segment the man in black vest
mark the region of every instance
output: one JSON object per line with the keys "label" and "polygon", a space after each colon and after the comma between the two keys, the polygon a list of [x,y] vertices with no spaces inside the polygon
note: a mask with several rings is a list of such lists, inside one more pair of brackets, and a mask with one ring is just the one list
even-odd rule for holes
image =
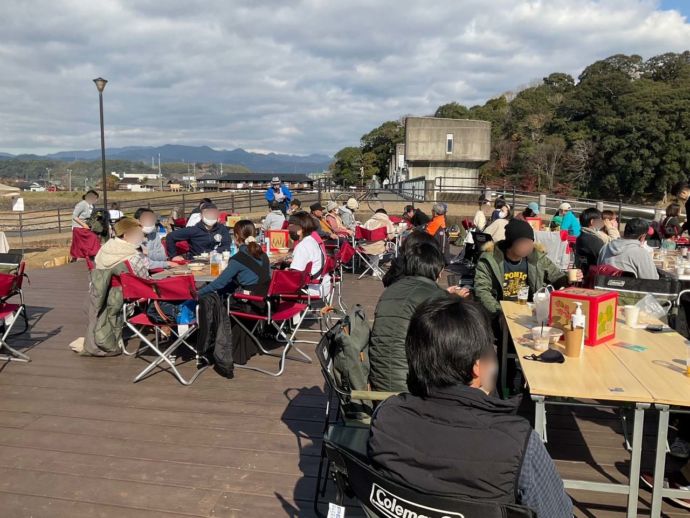
{"label": "man in black vest", "polygon": [[421,491],[508,504],[516,503],[532,509],[539,517],[559,518],[572,517],[572,505],[553,463],[540,439],[526,420],[515,415],[520,400],[501,400],[491,395],[495,389],[497,364],[490,324],[485,311],[476,303],[457,297],[445,297],[423,303],[415,312],[408,329],[406,349],[409,366],[408,387],[410,391],[388,399],[378,407],[372,419],[368,451],[373,464],[393,480]]}

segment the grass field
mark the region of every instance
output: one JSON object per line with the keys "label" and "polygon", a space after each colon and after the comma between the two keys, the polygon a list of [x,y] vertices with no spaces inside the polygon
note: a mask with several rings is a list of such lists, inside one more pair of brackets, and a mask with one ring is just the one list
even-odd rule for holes
{"label": "grass field", "polygon": [[[26,191],[21,193],[24,200],[25,210],[30,211],[35,210],[54,209],[60,207],[72,207],[80,200],[83,195],[81,191],[67,192],[32,192]],[[149,200],[161,197],[174,195],[177,193],[165,192],[141,192],[113,191],[108,193],[108,202],[117,201]],[[7,197],[0,197],[0,211],[7,210],[11,210],[11,199]],[[203,197],[204,193],[184,193],[188,196],[196,196]]]}

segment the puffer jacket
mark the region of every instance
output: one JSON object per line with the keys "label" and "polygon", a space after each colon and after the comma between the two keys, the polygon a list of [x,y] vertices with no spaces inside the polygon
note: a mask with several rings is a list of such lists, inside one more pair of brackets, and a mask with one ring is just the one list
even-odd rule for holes
{"label": "puffer jacket", "polygon": [[405,340],[411,317],[417,307],[427,300],[447,295],[445,291],[435,282],[425,277],[408,277],[401,279],[385,289],[377,305],[370,340],[370,362],[371,366],[370,381],[373,389],[379,391],[407,391],[407,381],[408,367],[405,349]]}
{"label": "puffer jacket", "polygon": [[[385,227],[387,230],[387,239],[390,240],[394,238],[394,228],[392,223],[387,214],[383,213],[375,213],[363,226],[368,230],[374,230]],[[379,255],[384,253],[386,249],[385,241],[377,241],[362,246],[365,253],[369,255]]]}
{"label": "puffer jacket", "polygon": [[[483,253],[480,257],[475,271],[474,286],[474,295],[494,318],[501,312],[500,300],[503,300],[503,294],[505,241],[494,244],[492,241],[486,245]],[[547,285],[551,284],[557,289],[567,284],[567,275],[558,268],[545,254],[542,246],[537,242],[533,251],[527,259],[527,278],[530,300],[535,292]]]}

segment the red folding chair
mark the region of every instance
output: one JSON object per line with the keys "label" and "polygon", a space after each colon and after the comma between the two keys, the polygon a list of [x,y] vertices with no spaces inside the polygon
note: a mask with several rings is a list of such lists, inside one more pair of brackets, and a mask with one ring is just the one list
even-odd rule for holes
{"label": "red folding chair", "polygon": [[7,340],[16,322],[23,313],[26,324],[28,329],[28,320],[26,320],[26,310],[22,299],[20,304],[12,304],[7,302],[7,299],[17,294],[16,288],[17,284],[17,274],[0,274],[0,322],[2,322],[4,327],[0,340],[0,352],[4,349],[10,354],[6,355],[0,355],[0,360],[13,361],[30,362],[29,356],[9,346]]}
{"label": "red folding chair", "polygon": [[[258,371],[276,377],[283,373],[287,359],[308,363],[312,362],[311,358],[297,347],[294,339],[296,334],[299,330],[307,310],[308,305],[292,300],[283,300],[282,297],[299,294],[306,281],[307,273],[302,271],[290,270],[274,270],[272,276],[267,295],[261,296],[238,293],[233,294],[234,299],[250,302],[264,302],[266,312],[248,312],[229,309],[229,315],[253,340],[262,354],[280,358],[278,371],[273,372],[249,365],[236,365],[236,367]],[[264,348],[256,333],[262,323],[272,326],[276,331],[276,339],[282,339],[285,344],[279,354]],[[289,349],[293,349],[299,353],[301,357],[288,356]],[[288,335],[287,327],[291,322],[293,327],[292,332]],[[251,331],[244,322],[254,322]]]}
{"label": "red folding chair", "polygon": [[6,302],[11,298],[17,296],[19,297],[21,309],[25,325],[23,330],[16,334],[21,334],[27,331],[29,327],[28,314],[24,298],[23,289],[23,281],[26,276],[25,269],[26,263],[21,260],[21,256],[14,254],[0,254],[0,264],[7,265],[16,265],[16,272],[12,273],[4,273],[0,274],[4,279],[3,285],[7,285],[10,287],[5,291],[0,291],[0,303]]}
{"label": "red folding chair", "polygon": [[[197,309],[197,317],[191,324],[180,325],[175,322],[164,324],[152,321],[145,312],[129,317],[123,304],[123,316],[126,326],[144,343],[146,348],[150,348],[158,357],[136,376],[133,381],[138,382],[146,376],[154,369],[162,364],[167,364],[160,370],[170,370],[183,385],[191,385],[195,380],[207,367],[195,348],[186,341],[196,331],[198,324],[198,305]],[[158,280],[142,278],[130,273],[124,273],[119,276],[124,300],[146,300],[150,303],[154,301],[165,302],[177,302],[197,299],[194,275],[189,275],[170,277]],[[185,379],[177,368],[175,352],[182,344],[194,353],[197,361],[197,371],[189,380]],[[162,351],[159,345],[159,336],[161,327],[169,327],[176,338],[174,342]],[[149,327],[154,330],[155,339],[153,342],[142,332]]]}
{"label": "red folding chair", "polygon": [[70,256],[76,259],[84,258],[90,271],[94,268],[93,259],[101,248],[100,237],[90,230],[83,228],[74,228],[72,232],[72,241],[70,249]]}
{"label": "red folding chair", "polygon": [[[378,242],[387,241],[387,229],[383,227],[373,230],[369,230],[358,225],[355,230],[355,251],[357,255],[367,266],[367,267],[358,278],[360,279],[370,271],[375,276],[381,280],[383,276],[383,272],[378,265],[371,262],[368,255],[363,248],[364,245],[372,244]],[[386,254],[378,254],[379,260]]]}
{"label": "red folding chair", "polygon": [[345,241],[339,249],[334,253],[335,267],[332,276],[332,280],[334,296],[337,294],[337,303],[344,316],[347,312],[347,307],[344,302],[342,296],[343,272],[343,266],[351,261],[356,254],[355,250],[349,242]]}

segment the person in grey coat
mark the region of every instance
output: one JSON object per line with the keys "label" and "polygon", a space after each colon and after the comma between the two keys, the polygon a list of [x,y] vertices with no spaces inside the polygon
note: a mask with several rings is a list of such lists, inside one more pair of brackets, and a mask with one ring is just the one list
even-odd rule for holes
{"label": "person in grey coat", "polygon": [[153,210],[146,208],[139,208],[135,213],[135,217],[141,225],[145,238],[142,245],[149,269],[162,268],[166,268],[177,265],[169,261],[156,224],[157,220],[156,215]]}
{"label": "person in grey coat", "polygon": [[598,264],[607,264],[624,271],[632,273],[639,279],[648,279],[655,280],[659,279],[659,274],[653,261],[651,250],[644,246],[650,226],[649,221],[641,218],[632,218],[625,226],[623,238],[616,239],[605,245],[599,253]]}

